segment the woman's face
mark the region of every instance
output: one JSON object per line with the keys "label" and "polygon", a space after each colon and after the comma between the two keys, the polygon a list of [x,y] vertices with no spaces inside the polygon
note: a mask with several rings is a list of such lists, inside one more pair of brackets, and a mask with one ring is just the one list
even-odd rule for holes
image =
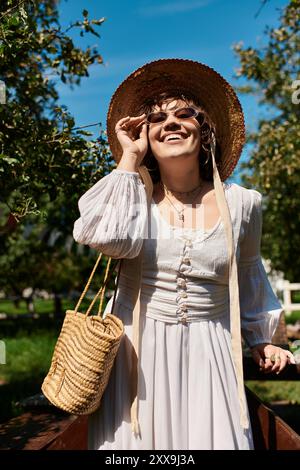
{"label": "woman's face", "polygon": [[201,145],[200,136],[200,125],[196,118],[182,119],[177,118],[172,112],[179,108],[190,106],[185,102],[179,99],[173,99],[175,100],[163,102],[161,106],[157,106],[151,111],[171,111],[165,121],[161,123],[157,123],[149,124],[148,135],[150,147],[155,158],[159,161],[172,157],[173,158],[179,158],[184,156],[186,158],[192,157],[197,158],[199,154]]}

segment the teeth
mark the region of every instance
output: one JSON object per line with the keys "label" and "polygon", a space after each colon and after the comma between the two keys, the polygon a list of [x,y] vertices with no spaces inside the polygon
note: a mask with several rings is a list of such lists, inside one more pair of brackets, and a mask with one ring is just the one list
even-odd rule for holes
{"label": "teeth", "polygon": [[180,135],[176,134],[169,134],[166,138],[165,140],[167,141],[171,140],[175,140],[182,139],[184,138]]}

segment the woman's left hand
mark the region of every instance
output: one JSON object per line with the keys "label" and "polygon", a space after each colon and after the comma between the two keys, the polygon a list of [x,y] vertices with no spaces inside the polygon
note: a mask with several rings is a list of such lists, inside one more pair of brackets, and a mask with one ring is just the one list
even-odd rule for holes
{"label": "woman's left hand", "polygon": [[259,366],[261,371],[265,373],[269,373],[276,372],[277,375],[284,369],[287,364],[296,364],[293,354],[289,351],[268,343],[262,343],[254,346],[250,349],[252,356],[254,360]]}

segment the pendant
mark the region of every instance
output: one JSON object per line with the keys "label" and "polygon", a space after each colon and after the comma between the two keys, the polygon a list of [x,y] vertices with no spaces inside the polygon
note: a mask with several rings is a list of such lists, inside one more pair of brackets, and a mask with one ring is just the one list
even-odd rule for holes
{"label": "pendant", "polygon": [[184,222],[184,214],[180,214],[179,216],[179,220],[183,220],[181,221]]}

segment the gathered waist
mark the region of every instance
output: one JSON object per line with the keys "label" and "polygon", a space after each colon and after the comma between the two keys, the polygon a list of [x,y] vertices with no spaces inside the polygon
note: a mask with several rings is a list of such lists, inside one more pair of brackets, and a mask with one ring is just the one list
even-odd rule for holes
{"label": "gathered waist", "polygon": [[229,297],[228,286],[208,284],[196,285],[188,284],[186,289],[182,289],[173,291],[167,291],[159,287],[154,290],[144,285],[142,287],[140,299],[145,308],[145,315],[156,320],[174,323],[186,323],[213,320],[226,316],[229,312]]}
{"label": "gathered waist", "polygon": [[[186,324],[194,322],[213,320],[229,315],[229,291],[227,285],[202,280],[199,283],[186,281],[181,282],[179,277],[171,282],[160,282],[142,282],[140,295],[141,309],[141,314],[156,320],[171,323],[181,323]],[[126,304],[133,309],[134,299],[132,285],[122,279],[119,288],[117,299],[118,303]]]}
{"label": "gathered waist", "polygon": [[216,305],[205,306],[202,304],[195,304],[179,302],[169,302],[168,304],[157,300],[151,300],[151,302],[145,301],[145,297],[141,295],[141,303],[144,308],[141,310],[145,311],[145,316],[162,321],[174,323],[186,323],[203,321],[214,320],[225,316],[229,313],[228,303],[226,302]]}
{"label": "gathered waist", "polygon": [[223,310],[220,312],[202,312],[197,314],[185,313],[182,312],[173,314],[169,314],[166,312],[162,313],[157,310],[152,310],[151,308],[147,308],[145,315],[146,317],[151,318],[155,320],[164,322],[169,323],[176,323],[187,324],[196,322],[200,322],[215,321],[219,319],[223,318],[227,316],[228,312],[227,310]]}

